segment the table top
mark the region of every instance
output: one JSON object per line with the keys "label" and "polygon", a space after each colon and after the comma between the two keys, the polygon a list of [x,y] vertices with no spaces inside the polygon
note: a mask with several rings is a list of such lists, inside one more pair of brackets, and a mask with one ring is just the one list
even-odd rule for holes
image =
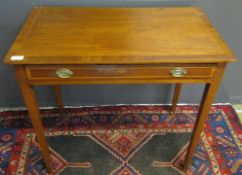
{"label": "table top", "polygon": [[70,7],[35,7],[32,11],[29,17],[24,25],[6,56],[4,62],[10,64],[138,64],[181,63],[199,63],[230,62],[235,61],[235,57],[231,51],[204,14],[201,9],[192,7],[170,8],[92,8]]}

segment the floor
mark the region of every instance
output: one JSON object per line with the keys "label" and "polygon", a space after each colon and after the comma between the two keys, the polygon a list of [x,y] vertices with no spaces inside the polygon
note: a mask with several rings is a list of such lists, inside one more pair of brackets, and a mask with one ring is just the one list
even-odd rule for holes
{"label": "floor", "polygon": [[242,104],[233,104],[234,109],[235,109],[239,116],[240,121],[242,122]]}
{"label": "floor", "polygon": [[[180,111],[176,117],[172,119],[168,112],[162,114],[167,108],[160,108],[160,106],[139,106],[121,107],[117,106],[113,107],[96,107],[92,110],[89,108],[74,108],[68,110],[68,121],[64,117],[60,118],[58,109],[51,112],[47,110],[42,111],[43,116],[54,116],[52,117],[43,117],[43,122],[45,126],[53,128],[48,131],[48,135],[53,137],[48,137],[48,142],[52,149],[53,160],[55,160],[54,166],[55,173],[60,175],[81,174],[91,175],[95,174],[104,175],[112,173],[113,174],[138,174],[136,171],[141,172],[140,174],[165,174],[176,175],[180,172],[179,168],[185,154],[187,142],[190,137],[188,130],[191,133],[194,120],[196,117],[195,113],[198,108],[190,104],[190,107],[181,105],[177,111]],[[213,171],[223,174],[239,174],[240,169],[239,165],[241,156],[237,139],[234,134],[241,126],[238,120],[238,115],[234,115],[234,110],[228,105],[217,105],[210,110],[212,111],[223,110],[211,116],[205,127],[202,137],[203,144],[198,147],[191,170],[193,174],[213,174]],[[37,145],[35,134],[26,130],[17,131],[14,129],[9,133],[5,133],[1,140],[6,140],[7,144],[12,143],[11,138],[26,138],[15,144],[9,144],[13,148],[6,147],[7,152],[3,153],[15,155],[22,160],[21,164],[31,165],[24,169],[17,164],[7,163],[10,161],[5,161],[5,167],[9,166],[14,175],[18,172],[29,171],[23,174],[46,174],[43,166],[42,155]],[[31,126],[26,111],[18,112],[15,111],[2,116],[8,120],[2,122],[2,128],[7,127],[23,128]],[[242,105],[236,105],[234,106],[240,114],[242,120],[241,109]],[[121,124],[124,123],[135,129],[126,130]],[[72,132],[66,132],[69,126],[76,129]],[[90,133],[90,125],[94,126],[95,132]],[[211,164],[208,162],[210,156],[215,161]],[[16,116],[24,116],[24,118],[16,119]],[[107,132],[104,132],[103,126],[105,126]],[[74,153],[65,150],[74,150]],[[126,110],[129,115],[124,115]],[[69,117],[75,115],[76,113],[77,117]],[[88,114],[93,114],[87,118]],[[171,132],[164,133],[166,130]],[[174,134],[170,131],[176,131]],[[13,161],[18,158],[14,157]],[[227,115],[229,117],[221,117]],[[101,124],[101,128],[97,126]],[[175,140],[177,144],[173,144]]]}
{"label": "floor", "polygon": [[[235,109],[238,114],[239,118],[242,124],[242,104],[232,104],[233,108]],[[0,111],[2,111],[6,110],[6,108],[0,108]],[[22,109],[24,108],[20,108],[18,109]]]}

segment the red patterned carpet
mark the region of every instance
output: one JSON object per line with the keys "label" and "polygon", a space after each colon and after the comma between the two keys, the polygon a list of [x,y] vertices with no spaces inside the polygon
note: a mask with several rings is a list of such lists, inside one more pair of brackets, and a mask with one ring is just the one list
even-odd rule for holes
{"label": "red patterned carpet", "polygon": [[[167,175],[184,174],[180,169],[183,163],[187,147],[191,134],[198,108],[195,106],[186,105],[179,106],[175,116],[171,117],[169,113],[169,106],[115,106],[99,107],[69,108],[65,109],[65,115],[60,117],[57,109],[46,109],[41,111],[51,152],[52,162],[52,166],[55,174],[60,175],[75,175],[79,174],[84,175]],[[242,127],[237,115],[231,106],[227,105],[212,106],[208,121],[201,136],[201,143],[197,148],[188,172],[185,174],[195,175],[208,175],[212,174],[221,175],[237,175],[242,174],[241,144],[242,134]],[[42,175],[46,174],[46,170],[38,144],[26,111],[6,111],[0,113],[0,174],[16,175]]]}

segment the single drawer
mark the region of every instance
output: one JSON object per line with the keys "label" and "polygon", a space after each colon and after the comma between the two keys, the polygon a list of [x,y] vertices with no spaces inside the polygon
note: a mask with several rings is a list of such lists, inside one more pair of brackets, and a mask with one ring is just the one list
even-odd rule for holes
{"label": "single drawer", "polygon": [[72,65],[67,65],[49,66],[45,65],[41,66],[36,66],[27,66],[25,67],[28,80],[37,80],[46,79],[59,80],[63,79],[67,80],[80,79],[89,79],[87,80],[96,79],[149,79],[172,78],[176,79],[185,78],[208,78],[212,77],[215,68],[212,66],[196,66],[192,65],[192,66],[188,65],[180,66],[182,65],[177,66],[173,65]]}

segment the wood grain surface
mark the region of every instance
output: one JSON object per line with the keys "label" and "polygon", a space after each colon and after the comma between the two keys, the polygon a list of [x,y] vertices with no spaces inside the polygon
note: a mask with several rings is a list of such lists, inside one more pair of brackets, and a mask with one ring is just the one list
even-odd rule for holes
{"label": "wood grain surface", "polygon": [[[57,7],[38,7],[33,10],[5,59],[4,63],[15,64],[135,64],[158,63],[182,63],[187,62],[191,63],[212,62],[224,62],[235,61],[233,54],[209,22],[204,14],[200,9],[191,7],[181,8],[101,8]],[[25,56],[23,60],[10,60],[13,55]]]}

